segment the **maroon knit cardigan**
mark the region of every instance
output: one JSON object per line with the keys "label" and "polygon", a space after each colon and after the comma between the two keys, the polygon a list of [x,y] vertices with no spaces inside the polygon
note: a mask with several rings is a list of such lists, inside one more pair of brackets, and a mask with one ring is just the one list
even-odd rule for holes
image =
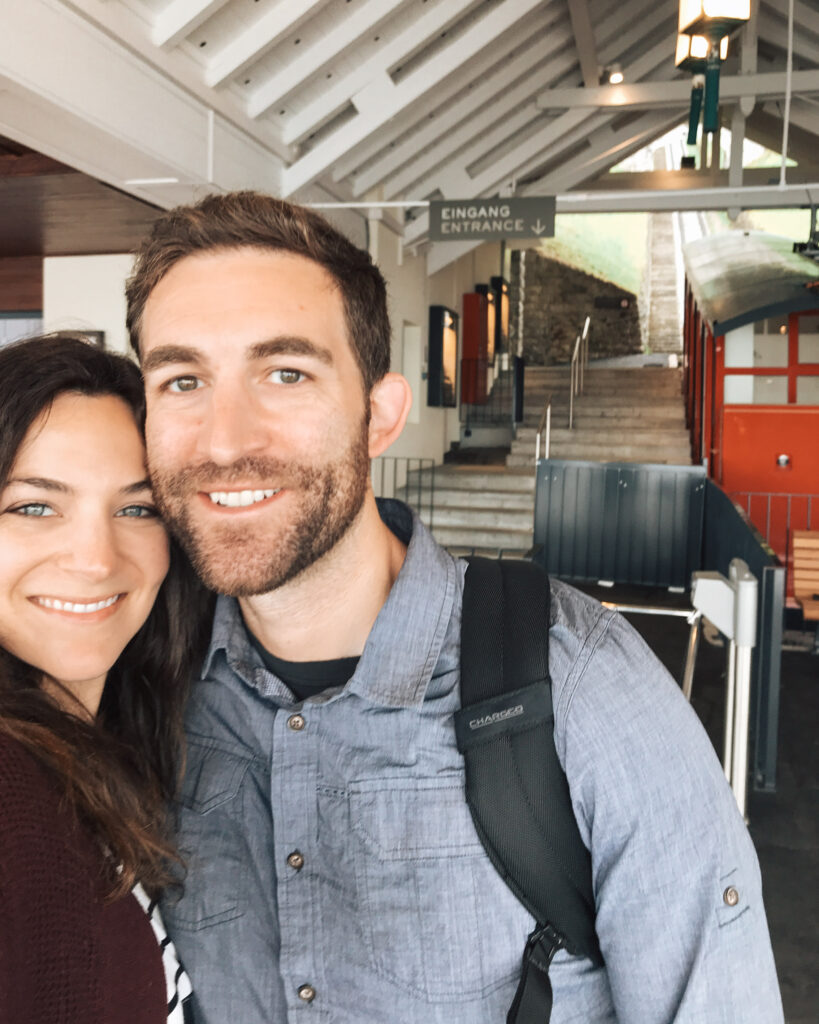
{"label": "maroon knit cardigan", "polygon": [[133,895],[105,904],[102,880],[102,857],[92,838],[76,824],[71,811],[61,804],[60,795],[46,769],[22,745],[0,733],[0,1024],[167,1024],[166,989],[160,951],[149,920]]}

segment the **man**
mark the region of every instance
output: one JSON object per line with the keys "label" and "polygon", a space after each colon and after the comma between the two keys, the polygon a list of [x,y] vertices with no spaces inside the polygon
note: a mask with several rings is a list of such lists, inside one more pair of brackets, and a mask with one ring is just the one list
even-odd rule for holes
{"label": "man", "polygon": [[[410,403],[409,387],[389,367],[389,328],[383,279],[367,256],[309,211],[255,193],[210,197],[161,217],[143,246],[128,291],[128,324],[146,376],[148,453],[158,503],[207,585],[220,592],[211,644],[189,704],[187,765],[180,810],[181,847],[188,866],[183,898],[166,903],[167,924],[193,980],[199,1018],[207,1024],[247,1024],[307,1020],[338,1024],[480,1024],[504,1020],[516,987],[524,941],[534,924],[495,871],[477,838],[463,794],[463,763],[456,746],[452,717],[459,705],[459,630],[465,565],[442,550],[404,505],[375,503],[367,466],[400,434]],[[754,851],[706,736],[675,685],[626,623],[568,586],[554,581],[550,638],[556,744],[583,839],[591,851],[599,938],[606,967],[559,952],[552,966],[553,1022],[776,1022],[782,1018]]]}

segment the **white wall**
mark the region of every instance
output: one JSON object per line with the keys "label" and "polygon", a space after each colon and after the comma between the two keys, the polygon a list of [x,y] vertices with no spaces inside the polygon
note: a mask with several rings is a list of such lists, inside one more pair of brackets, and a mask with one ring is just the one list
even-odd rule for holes
{"label": "white wall", "polygon": [[43,330],[100,330],[105,332],[105,344],[108,349],[124,353],[130,353],[125,326],[126,307],[124,290],[126,278],[130,275],[133,257],[129,254],[62,257],[48,257],[44,259],[43,284]]}

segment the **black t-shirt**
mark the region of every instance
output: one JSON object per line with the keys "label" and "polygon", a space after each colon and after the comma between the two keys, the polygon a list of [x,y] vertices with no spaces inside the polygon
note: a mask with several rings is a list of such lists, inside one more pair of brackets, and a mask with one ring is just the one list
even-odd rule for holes
{"label": "black t-shirt", "polygon": [[286,661],[271,654],[251,633],[250,638],[268,670],[272,672],[288,686],[299,701],[318,695],[327,689],[344,687],[355,671],[359,660],[358,656],[321,661],[298,662]]}

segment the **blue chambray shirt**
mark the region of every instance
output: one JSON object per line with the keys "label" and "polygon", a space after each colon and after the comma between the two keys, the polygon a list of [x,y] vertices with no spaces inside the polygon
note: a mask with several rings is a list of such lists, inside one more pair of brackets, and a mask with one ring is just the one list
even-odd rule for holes
{"label": "blue chambray shirt", "polygon": [[[463,763],[455,744],[452,715],[459,706],[459,639],[464,563],[449,557],[404,506],[389,501],[380,510],[397,534],[411,535],[407,557],[348,684],[299,705],[283,683],[266,669],[249,641],[236,601],[220,597],[203,678],[195,684],[187,715],[188,759],[180,812],[181,844],[188,866],[184,897],[163,907],[168,928],[193,981],[197,1019],[205,1024],[393,1024],[479,1024],[504,1021],[516,987],[522,951],[533,922],[496,873],[477,838],[464,797]],[[566,772],[582,837],[591,851],[599,937],[606,968],[558,952],[552,965],[553,1024],[667,1024],[776,1024],[783,1019],[754,850],[708,738],[678,688],[627,622],[563,583],[553,581],[550,642],[557,752]],[[740,900],[731,907],[723,896],[731,886]]]}

